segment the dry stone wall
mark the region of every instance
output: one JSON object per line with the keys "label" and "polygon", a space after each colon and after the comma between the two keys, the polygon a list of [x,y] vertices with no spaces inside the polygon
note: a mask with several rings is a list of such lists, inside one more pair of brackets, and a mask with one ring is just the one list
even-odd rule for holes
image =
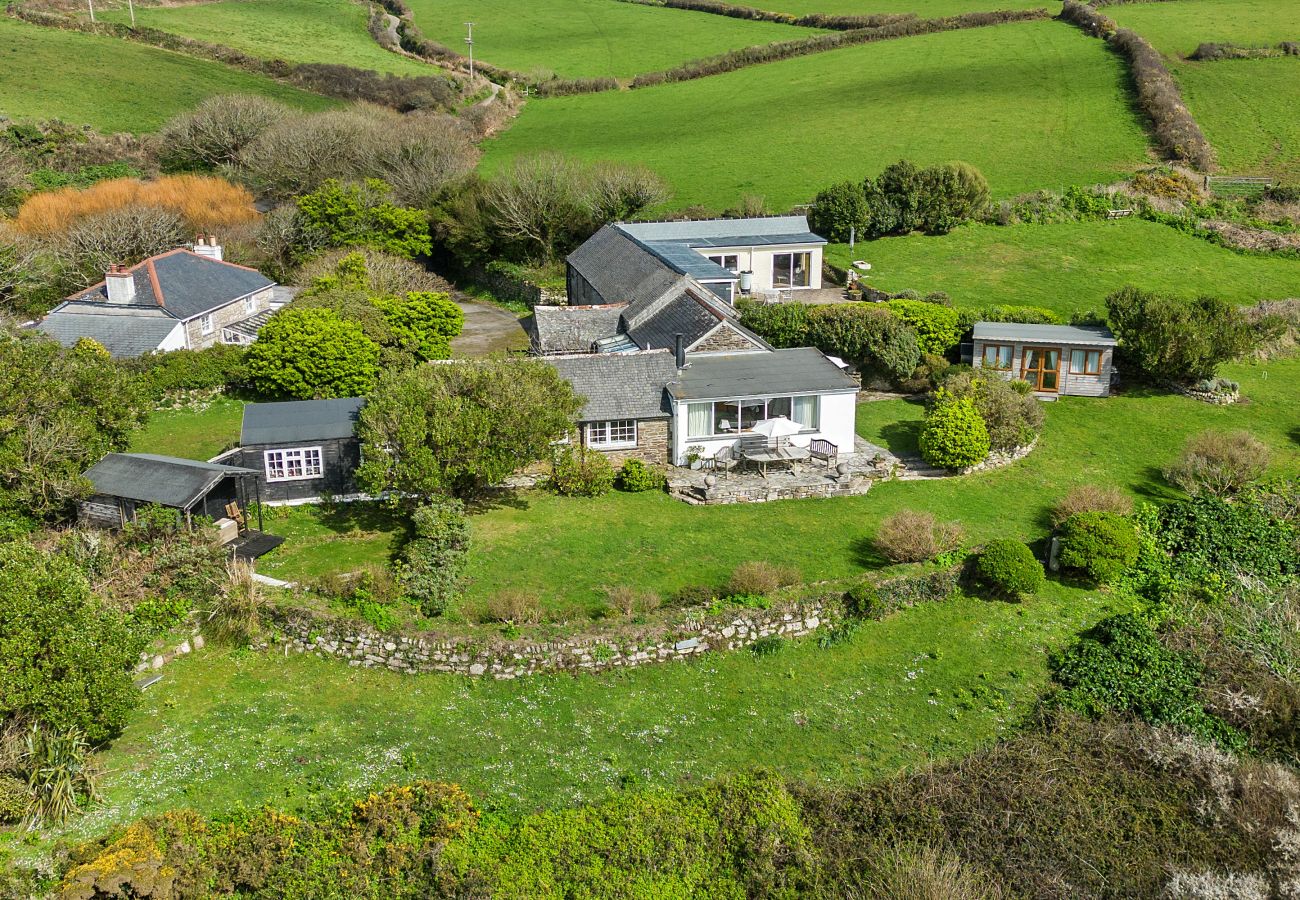
{"label": "dry stone wall", "polygon": [[[768,636],[799,637],[839,622],[844,613],[837,597],[763,609],[738,608],[671,626],[657,632],[588,634],[555,641],[450,639],[437,636],[379,633],[356,621],[332,618],[306,611],[278,611],[272,616],[279,644],[292,651],[346,659],[351,666],[387,669],[410,674],[445,673],[504,679],[549,672],[597,672],[689,658],[713,651],[736,650]],[[262,643],[259,649],[270,649],[272,641]]]}

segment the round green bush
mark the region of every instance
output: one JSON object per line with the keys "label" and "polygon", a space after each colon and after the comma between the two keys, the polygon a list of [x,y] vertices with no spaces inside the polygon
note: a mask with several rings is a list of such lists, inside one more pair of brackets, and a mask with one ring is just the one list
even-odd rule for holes
{"label": "round green bush", "polygon": [[991,449],[991,442],[987,427],[970,397],[954,398],[945,390],[936,391],[934,404],[926,415],[919,441],[921,456],[932,465],[948,469],[959,469],[978,464],[986,459]]}
{"label": "round green bush", "polygon": [[1045,578],[1042,566],[1025,544],[1011,539],[995,539],[987,544],[977,557],[975,565],[975,575],[978,582],[1002,595],[1015,598],[1035,594],[1042,588]]}
{"label": "round green bush", "polygon": [[849,614],[858,617],[876,619],[883,618],[886,612],[885,605],[875,585],[869,581],[863,580],[851,587],[845,594],[845,605]]}
{"label": "round green bush", "polygon": [[630,459],[625,461],[619,472],[618,479],[618,485],[621,490],[628,492],[643,492],[663,489],[666,483],[666,477],[663,472],[639,459]]}
{"label": "round green bush", "polygon": [[21,779],[8,775],[0,775],[0,825],[19,823],[26,813],[28,797],[27,785]]}
{"label": "round green bush", "polygon": [[1140,548],[1137,529],[1128,519],[1114,513],[1096,511],[1078,513],[1065,520],[1059,531],[1060,546],[1059,563],[1064,570],[1082,574],[1099,584],[1106,584],[1121,576],[1136,563]]}

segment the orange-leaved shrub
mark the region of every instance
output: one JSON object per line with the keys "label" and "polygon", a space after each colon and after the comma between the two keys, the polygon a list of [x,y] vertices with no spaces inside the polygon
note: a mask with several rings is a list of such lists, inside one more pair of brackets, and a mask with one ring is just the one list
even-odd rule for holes
{"label": "orange-leaved shrub", "polygon": [[197,230],[213,230],[251,222],[258,218],[251,193],[246,189],[218,177],[178,174],[147,181],[131,178],[106,180],[84,189],[68,188],[34,194],[22,204],[15,220],[16,228],[25,234],[46,237],[64,234],[80,219],[130,206],[158,207],[178,214],[190,228]]}

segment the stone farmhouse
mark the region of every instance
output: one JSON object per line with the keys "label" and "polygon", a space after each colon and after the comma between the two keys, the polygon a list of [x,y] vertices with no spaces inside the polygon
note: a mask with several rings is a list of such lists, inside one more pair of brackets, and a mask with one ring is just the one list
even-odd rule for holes
{"label": "stone farmhouse", "polygon": [[218,343],[250,344],[276,308],[275,283],[255,270],[222,260],[222,248],[213,238],[200,238],[192,249],[181,248],[151,257],[132,267],[114,266],[107,272],[103,281],[64,300],[34,327],[68,347],[87,337],[105,346],[113,357],[125,358],[180,349],[201,349]]}

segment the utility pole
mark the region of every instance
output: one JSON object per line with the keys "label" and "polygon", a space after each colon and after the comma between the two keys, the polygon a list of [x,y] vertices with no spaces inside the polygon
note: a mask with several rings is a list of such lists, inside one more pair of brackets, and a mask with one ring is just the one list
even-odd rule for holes
{"label": "utility pole", "polygon": [[471,22],[464,22],[468,30],[467,36],[465,42],[468,48],[469,68],[470,79],[472,79],[474,75],[473,39],[472,28],[475,23]]}
{"label": "utility pole", "polygon": [[96,21],[94,9],[93,4],[93,0],[88,0],[88,4],[91,22],[93,23]]}
{"label": "utility pole", "polygon": [[133,0],[128,0],[128,7],[129,7],[131,26],[133,30],[136,26],[135,16],[134,13]]}

